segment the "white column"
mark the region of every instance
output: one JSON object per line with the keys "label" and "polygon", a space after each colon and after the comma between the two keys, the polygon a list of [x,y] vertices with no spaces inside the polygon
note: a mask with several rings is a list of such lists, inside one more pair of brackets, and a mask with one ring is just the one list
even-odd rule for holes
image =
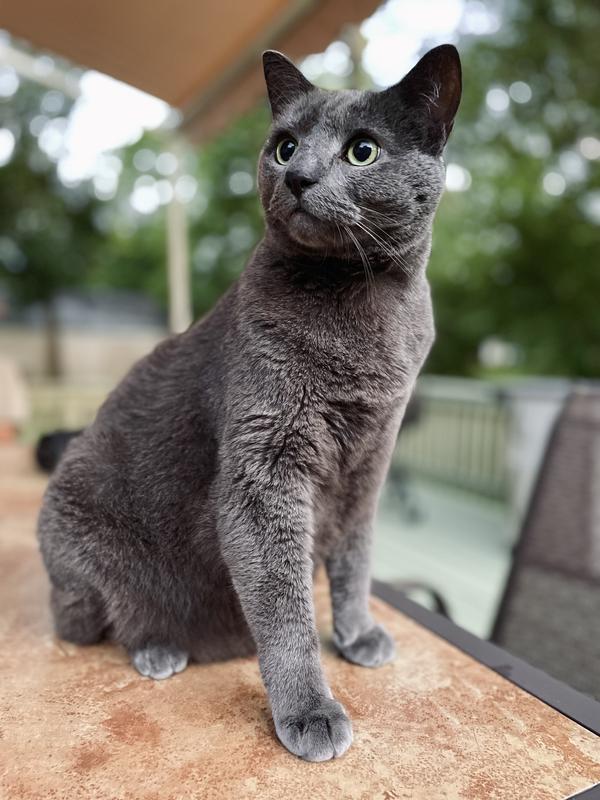
{"label": "white column", "polygon": [[172,149],[178,160],[178,167],[171,179],[173,195],[166,208],[167,240],[167,257],[169,308],[169,327],[171,332],[178,333],[187,329],[192,321],[192,312],[187,210],[184,203],[178,198],[176,188],[177,180],[182,173],[181,164],[184,153],[184,144],[180,141],[173,141]]}

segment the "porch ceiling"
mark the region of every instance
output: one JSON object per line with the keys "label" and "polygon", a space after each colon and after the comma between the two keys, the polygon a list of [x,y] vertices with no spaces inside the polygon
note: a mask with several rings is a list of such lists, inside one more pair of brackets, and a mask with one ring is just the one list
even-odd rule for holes
{"label": "porch ceiling", "polygon": [[345,25],[357,23],[368,16],[379,4],[378,0],[223,0],[214,3],[203,0],[125,0],[119,3],[82,3],[78,0],[3,0],[0,9],[0,27],[40,49],[62,56],[75,64],[101,71],[163,99],[182,111],[184,128],[193,140],[216,133],[233,118],[251,107],[263,92],[259,55],[266,46],[282,50],[293,58],[320,51],[339,34]]}

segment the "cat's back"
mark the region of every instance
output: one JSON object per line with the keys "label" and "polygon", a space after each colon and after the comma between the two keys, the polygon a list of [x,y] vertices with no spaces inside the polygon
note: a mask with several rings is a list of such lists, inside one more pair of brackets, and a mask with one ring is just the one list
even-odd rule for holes
{"label": "cat's back", "polygon": [[214,473],[221,423],[223,368],[222,345],[235,301],[235,286],[217,305],[211,314],[184,333],[165,339],[149,354],[136,363],[103,403],[93,423],[71,443],[49,485],[45,502],[67,513],[85,511],[115,522],[125,519],[141,523],[147,530],[159,529],[165,515],[178,516],[184,525],[205,502]]}

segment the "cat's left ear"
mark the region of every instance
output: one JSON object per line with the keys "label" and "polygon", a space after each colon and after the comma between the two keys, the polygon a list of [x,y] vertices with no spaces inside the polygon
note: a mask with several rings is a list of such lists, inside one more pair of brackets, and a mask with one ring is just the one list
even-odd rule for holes
{"label": "cat's left ear", "polygon": [[462,88],[461,62],[458,52],[453,45],[446,44],[436,47],[425,54],[415,66],[400,82],[383,93],[388,98],[399,99],[403,105],[422,111],[426,128],[426,145],[433,154],[441,153],[451,131],[461,98]]}
{"label": "cat's left ear", "polygon": [[273,116],[277,116],[286,105],[301,95],[313,91],[317,87],[310,83],[291,61],[281,53],[273,50],[268,50],[263,53],[263,65],[269,100]]}

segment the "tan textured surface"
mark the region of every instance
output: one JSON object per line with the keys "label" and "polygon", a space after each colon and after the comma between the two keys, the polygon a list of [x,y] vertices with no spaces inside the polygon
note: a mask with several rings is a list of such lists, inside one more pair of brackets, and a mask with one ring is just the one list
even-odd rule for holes
{"label": "tan textured surface", "polygon": [[0,799],[36,798],[112,800],[202,798],[351,798],[356,800],[439,799],[559,800],[600,781],[600,740],[380,602],[374,602],[376,616],[387,624],[399,644],[399,657],[394,664],[373,672],[344,663],[328,650],[327,605],[321,597],[326,668],[334,691],[352,715],[356,740],[344,759],[323,764],[307,764],[287,754],[275,739],[254,659],[210,666],[196,666],[160,684],[136,676],[120,649],[107,645],[81,649],[53,639],[47,605],[47,585],[36,550],[32,528],[44,481],[29,474],[27,458],[17,450],[0,449]]}

